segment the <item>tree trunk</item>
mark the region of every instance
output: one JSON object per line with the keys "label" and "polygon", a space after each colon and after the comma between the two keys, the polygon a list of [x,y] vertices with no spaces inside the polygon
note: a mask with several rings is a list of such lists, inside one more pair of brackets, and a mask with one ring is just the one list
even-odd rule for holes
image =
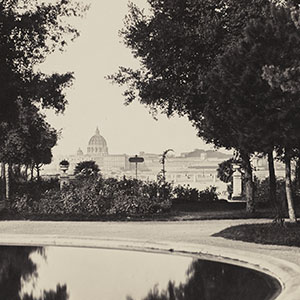
{"label": "tree trunk", "polygon": [[252,173],[252,167],[250,162],[250,158],[249,154],[241,154],[241,157],[244,162],[245,167],[244,172],[245,170],[244,176],[245,184],[246,204],[246,211],[249,213],[253,213],[255,212],[254,193],[254,185]]}
{"label": "tree trunk", "polygon": [[41,165],[37,164],[36,163],[35,169],[36,167],[37,179],[38,180],[40,180],[40,171]]}
{"label": "tree trunk", "polygon": [[276,194],[276,180],[274,164],[273,152],[271,151],[269,152],[268,153],[268,159],[269,177],[269,185],[270,191],[269,195],[270,203],[274,203],[275,205],[277,204],[276,199],[277,199]]}
{"label": "tree trunk", "polygon": [[300,189],[300,157],[298,157],[296,161],[295,176],[296,185],[298,190]]}
{"label": "tree trunk", "polygon": [[31,173],[30,172],[31,176],[30,174],[31,177],[30,179],[32,182],[34,175],[34,164],[33,164],[30,166],[31,170],[30,169]]}
{"label": "tree trunk", "polygon": [[1,194],[1,199],[5,199],[5,165],[2,161],[1,163],[1,192],[0,190]]}
{"label": "tree trunk", "polygon": [[26,164],[24,173],[25,175],[26,182],[28,179],[28,165]]}
{"label": "tree trunk", "polygon": [[9,207],[10,191],[10,178],[9,169],[10,169],[8,164],[5,164],[5,196],[6,202],[5,206],[8,208]]}
{"label": "tree trunk", "polygon": [[14,174],[17,179],[20,179],[21,175],[21,165],[19,164],[15,164],[13,170],[14,168]]}
{"label": "tree trunk", "polygon": [[270,203],[274,206],[275,212],[275,216],[274,221],[277,222],[283,223],[283,216],[282,205],[277,197],[276,192],[277,187],[275,171],[274,164],[273,151],[269,151],[271,152],[268,152],[268,159],[269,179],[269,186],[270,190],[269,197]]}
{"label": "tree trunk", "polygon": [[285,155],[285,180],[286,194],[288,209],[288,213],[290,222],[296,223],[297,221],[294,208],[292,192],[291,172],[291,158],[290,158],[288,150],[286,150]]}

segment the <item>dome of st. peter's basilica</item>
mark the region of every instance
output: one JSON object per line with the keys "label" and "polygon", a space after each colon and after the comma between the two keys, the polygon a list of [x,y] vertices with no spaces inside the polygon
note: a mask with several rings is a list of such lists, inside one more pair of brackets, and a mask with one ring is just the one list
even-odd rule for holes
{"label": "dome of st. peter's basilica", "polygon": [[99,131],[98,126],[95,133],[91,138],[90,138],[87,149],[87,154],[98,155],[99,155],[103,156],[108,155],[108,149],[106,141],[103,136],[101,136]]}

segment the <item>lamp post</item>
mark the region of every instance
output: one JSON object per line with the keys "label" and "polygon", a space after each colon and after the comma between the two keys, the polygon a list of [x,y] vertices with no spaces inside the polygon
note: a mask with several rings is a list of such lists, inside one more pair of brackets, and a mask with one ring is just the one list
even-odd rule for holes
{"label": "lamp post", "polygon": [[166,176],[165,163],[168,152],[173,151],[174,153],[174,150],[172,149],[169,149],[165,150],[161,156],[160,163],[162,164],[162,168],[161,172],[162,174],[162,178],[165,183],[166,179]]}

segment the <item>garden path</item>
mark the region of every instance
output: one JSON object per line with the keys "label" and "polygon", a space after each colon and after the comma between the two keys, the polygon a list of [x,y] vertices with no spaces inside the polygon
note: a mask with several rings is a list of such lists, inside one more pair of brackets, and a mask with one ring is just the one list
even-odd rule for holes
{"label": "garden path", "polygon": [[263,245],[223,239],[219,237],[212,237],[211,235],[228,227],[241,224],[272,222],[265,219],[247,219],[245,220],[212,220],[190,221],[166,221],[137,222],[133,221],[125,222],[87,222],[13,221],[0,221],[0,244],[7,245],[51,245],[97,247],[132,249],[148,251],[174,251],[179,254],[184,252],[213,255],[212,259],[219,259],[253,268],[257,268],[277,277],[282,282],[283,290],[277,300],[299,300],[300,290],[300,248],[274,245]]}

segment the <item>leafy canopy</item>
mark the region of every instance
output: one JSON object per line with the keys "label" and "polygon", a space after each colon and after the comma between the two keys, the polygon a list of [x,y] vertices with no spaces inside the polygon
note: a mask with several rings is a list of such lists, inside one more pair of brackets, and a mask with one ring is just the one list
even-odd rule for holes
{"label": "leafy canopy", "polygon": [[154,113],[160,110],[169,116],[175,113],[188,116],[192,120],[200,116],[205,106],[207,86],[206,79],[208,72],[215,66],[216,58],[223,54],[228,47],[241,36],[242,29],[246,26],[247,21],[252,18],[260,18],[268,9],[269,1],[259,0],[243,1],[222,0],[216,1],[206,0],[202,1],[190,0],[148,0],[151,10],[151,16],[146,16],[143,11],[133,4],[129,5],[129,13],[126,17],[124,27],[120,32],[126,46],[131,49],[133,56],[140,61],[140,68],[136,70],[120,66],[119,72],[107,77],[116,83],[127,87],[124,93],[127,105],[137,98],[142,104],[147,104]]}
{"label": "leafy canopy", "polygon": [[[49,3],[42,3],[37,0],[3,0],[0,4],[0,112],[0,143],[1,161],[8,162],[16,162],[28,160],[28,152],[35,153],[37,161],[49,161],[50,156],[49,147],[55,145],[57,137],[55,131],[44,121],[44,117],[38,112],[38,107],[53,109],[57,112],[63,112],[67,103],[66,97],[62,90],[71,85],[73,78],[72,73],[59,74],[55,73],[50,75],[44,74],[37,70],[39,64],[45,61],[46,57],[56,50],[64,50],[69,41],[74,40],[79,34],[78,30],[68,21],[73,18],[84,15],[87,7],[70,0],[60,0]],[[34,141],[37,145],[46,144],[41,146],[37,146],[40,150],[29,148],[28,140]],[[40,129],[42,133],[32,133],[34,126]],[[40,156],[44,150],[45,158]]]}
{"label": "leafy canopy", "polygon": [[95,161],[91,160],[89,161],[85,161],[79,162],[76,166],[74,170],[74,174],[77,175],[76,177],[86,178],[91,177],[98,177],[99,173],[100,175],[100,170],[98,165],[97,165]]}

